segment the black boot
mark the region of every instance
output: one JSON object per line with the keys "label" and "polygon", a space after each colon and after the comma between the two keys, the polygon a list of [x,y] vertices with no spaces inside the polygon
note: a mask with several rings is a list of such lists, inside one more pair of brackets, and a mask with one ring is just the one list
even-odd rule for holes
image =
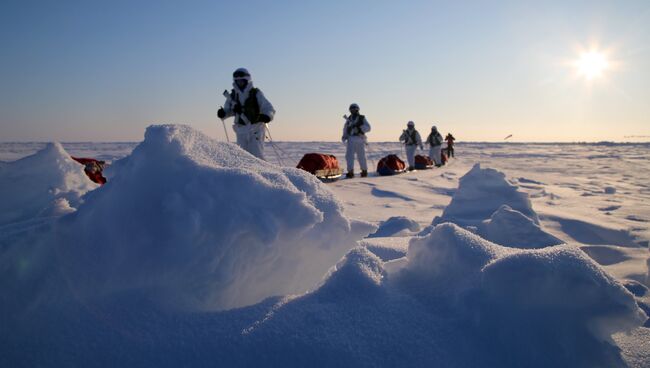
{"label": "black boot", "polygon": [[368,175],[368,174],[367,170],[362,170],[360,176],[363,177],[367,177]]}
{"label": "black boot", "polygon": [[346,178],[353,178],[354,176],[354,172],[352,171],[348,171],[346,175]]}
{"label": "black boot", "polygon": [[408,169],[408,171],[413,171],[415,168],[413,166],[409,166]]}

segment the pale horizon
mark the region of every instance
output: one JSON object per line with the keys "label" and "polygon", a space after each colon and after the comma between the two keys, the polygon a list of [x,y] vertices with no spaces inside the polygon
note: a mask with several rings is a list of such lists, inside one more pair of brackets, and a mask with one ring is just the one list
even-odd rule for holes
{"label": "pale horizon", "polygon": [[238,4],[145,2],[118,2],[107,5],[65,2],[35,6],[13,3],[1,4],[0,26],[4,55],[0,62],[0,141],[5,142],[90,142],[141,141],[146,127],[152,124],[187,124],[219,140],[226,138],[216,112],[223,102],[222,90],[231,88],[232,71],[241,66],[249,68],[255,85],[265,93],[277,111],[270,128],[276,141],[338,141],[348,105],[356,101],[372,126],[369,141],[396,141],[409,119],[423,135],[434,123],[443,133],[451,132],[459,141],[501,142],[509,134],[515,142],[617,142],[650,141],[650,2],[573,1],[528,5],[508,1],[493,5],[480,2],[451,3],[333,2],[318,4],[250,1]]}

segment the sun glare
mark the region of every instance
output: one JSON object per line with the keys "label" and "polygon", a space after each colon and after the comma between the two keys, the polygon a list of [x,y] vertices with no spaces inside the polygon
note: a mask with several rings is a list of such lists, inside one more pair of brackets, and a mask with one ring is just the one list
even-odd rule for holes
{"label": "sun glare", "polygon": [[579,75],[589,80],[593,80],[602,76],[605,70],[607,70],[609,66],[607,59],[603,53],[595,51],[589,51],[581,54],[579,58],[575,63],[577,70]]}

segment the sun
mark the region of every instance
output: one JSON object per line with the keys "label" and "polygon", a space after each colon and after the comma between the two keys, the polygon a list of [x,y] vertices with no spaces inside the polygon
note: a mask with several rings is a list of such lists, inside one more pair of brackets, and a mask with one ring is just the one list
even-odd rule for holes
{"label": "sun", "polygon": [[581,54],[579,58],[575,63],[578,74],[588,80],[593,80],[602,77],[604,73],[609,67],[609,63],[606,57],[602,52],[594,51],[589,51]]}

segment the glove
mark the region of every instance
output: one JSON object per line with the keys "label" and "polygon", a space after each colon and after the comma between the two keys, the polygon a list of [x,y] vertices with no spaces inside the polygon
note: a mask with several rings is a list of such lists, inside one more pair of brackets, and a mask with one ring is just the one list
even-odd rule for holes
{"label": "glove", "polygon": [[241,103],[240,105],[239,103],[234,106],[233,111],[236,114],[241,114],[242,112],[242,108]]}
{"label": "glove", "polygon": [[347,140],[347,138],[343,136],[341,140],[344,144]]}
{"label": "glove", "polygon": [[217,113],[217,115],[220,119],[224,119],[226,115],[226,113],[224,109],[222,108],[220,108]]}
{"label": "glove", "polygon": [[268,123],[272,120],[271,119],[268,115],[262,114],[261,113],[258,117],[258,122],[267,123]]}

